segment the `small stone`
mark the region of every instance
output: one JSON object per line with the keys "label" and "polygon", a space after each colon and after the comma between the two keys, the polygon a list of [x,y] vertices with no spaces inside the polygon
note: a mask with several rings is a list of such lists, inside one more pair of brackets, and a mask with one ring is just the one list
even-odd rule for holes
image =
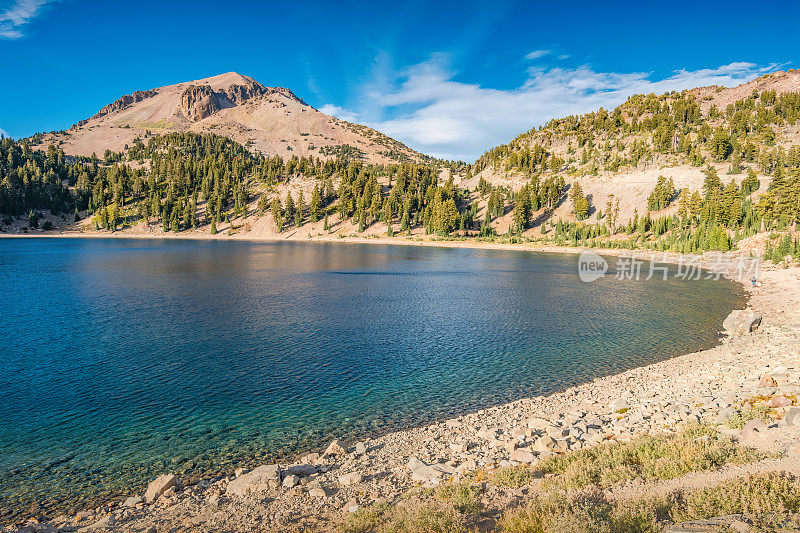
{"label": "small stone", "polygon": [[153,503],[165,492],[169,489],[175,487],[177,484],[177,480],[173,474],[165,474],[157,478],[148,485],[144,497],[145,502],[149,504]]}
{"label": "small stone", "polygon": [[357,442],[355,446],[355,453],[361,455],[365,454],[367,452],[367,448],[364,442]]}

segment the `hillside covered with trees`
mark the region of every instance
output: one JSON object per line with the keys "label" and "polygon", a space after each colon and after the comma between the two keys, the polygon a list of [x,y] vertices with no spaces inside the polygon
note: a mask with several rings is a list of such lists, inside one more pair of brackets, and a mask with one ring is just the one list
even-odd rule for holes
{"label": "hillside covered with trees", "polygon": [[[410,236],[414,238],[465,238],[678,251],[729,250],[757,235],[769,235],[758,243],[769,254],[798,254],[796,228],[800,216],[800,92],[780,90],[781,84],[768,76],[734,89],[710,88],[659,95],[636,95],[615,109],[553,120],[485,153],[473,165],[437,161],[384,164],[367,163],[357,150],[337,150],[324,156],[268,156],[215,133],[174,132],[158,134],[146,131],[118,152],[106,150],[102,156],[68,156],[59,148],[31,149],[43,140],[39,136],[19,142],[6,139],[0,145],[0,209],[7,227],[9,216],[27,223],[30,231],[42,217],[55,226],[68,224],[79,230],[251,234],[257,238],[312,238],[316,236]],[[783,76],[800,77],[793,70]]]}

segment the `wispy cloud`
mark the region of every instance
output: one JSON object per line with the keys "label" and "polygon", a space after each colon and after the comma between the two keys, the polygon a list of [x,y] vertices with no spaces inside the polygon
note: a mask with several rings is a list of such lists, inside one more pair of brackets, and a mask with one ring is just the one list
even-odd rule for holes
{"label": "wispy cloud", "polygon": [[319,110],[323,113],[336,117],[342,120],[351,121],[356,121],[359,119],[359,115],[353,112],[338,106],[330,104],[326,104],[321,106]]}
{"label": "wispy cloud", "polygon": [[0,136],[7,138],[11,136],[4,130],[5,129],[0,128]]}
{"label": "wispy cloud", "polygon": [[331,105],[322,106],[322,111],[350,121],[362,122],[400,140],[421,151],[444,158],[472,161],[486,150],[551,119],[592,111],[602,107],[611,109],[635,93],[659,93],[711,85],[734,86],[776,69],[776,65],[762,66],[751,63],[739,62],[712,68],[691,71],[682,69],[657,80],[648,72],[619,73],[594,71],[590,66],[567,68],[537,66],[528,68],[526,81],[517,89],[501,90],[455,81],[456,72],[448,68],[447,57],[437,54],[429,60],[390,75],[382,74],[384,81],[390,79],[395,81],[389,88],[378,91],[368,81],[362,105],[356,111]]}
{"label": "wispy cloud", "polygon": [[549,50],[534,50],[525,55],[524,58],[527,60],[533,60],[541,58],[551,53],[551,51]]}
{"label": "wispy cloud", "polygon": [[17,39],[24,36],[22,27],[37,16],[40,15],[47,4],[53,3],[54,0],[18,0],[0,13],[0,39]]}

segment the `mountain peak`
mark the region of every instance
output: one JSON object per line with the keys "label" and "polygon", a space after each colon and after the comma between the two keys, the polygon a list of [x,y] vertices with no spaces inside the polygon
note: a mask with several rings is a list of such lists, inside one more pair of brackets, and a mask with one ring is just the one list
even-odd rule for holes
{"label": "mountain peak", "polygon": [[54,133],[42,142],[60,144],[68,154],[89,155],[107,150],[118,151],[150,135],[177,131],[210,132],[229,137],[253,150],[266,154],[290,157],[295,155],[331,158],[343,153],[365,161],[386,163],[423,160],[427,158],[395,140],[370,128],[340,121],[313,108],[287,88],[266,86],[252,78],[236,72],[227,72],[212,76],[141,91],[122,96],[88,119],[78,122],[65,134]]}
{"label": "mountain peak", "polygon": [[[232,85],[255,85],[262,86],[261,84],[250,77],[232,71],[201,79],[191,81],[187,84],[196,85],[208,85],[215,89],[224,89]],[[186,85],[187,83],[183,83],[179,85]]]}

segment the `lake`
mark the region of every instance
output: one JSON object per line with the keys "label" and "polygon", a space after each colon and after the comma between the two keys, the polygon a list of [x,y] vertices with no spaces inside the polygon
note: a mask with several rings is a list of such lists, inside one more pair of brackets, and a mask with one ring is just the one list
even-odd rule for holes
{"label": "lake", "polygon": [[333,243],[259,243],[214,241],[38,238],[0,240],[0,259],[4,304],[0,319],[1,342],[0,403],[0,523],[15,517],[71,510],[138,489],[161,472],[209,476],[323,447],[333,437],[352,439],[416,425],[527,396],[546,394],[587,380],[716,345],[723,318],[745,301],[742,289],[727,280],[619,280],[611,273],[589,284],[578,280],[577,255],[472,249]]}

